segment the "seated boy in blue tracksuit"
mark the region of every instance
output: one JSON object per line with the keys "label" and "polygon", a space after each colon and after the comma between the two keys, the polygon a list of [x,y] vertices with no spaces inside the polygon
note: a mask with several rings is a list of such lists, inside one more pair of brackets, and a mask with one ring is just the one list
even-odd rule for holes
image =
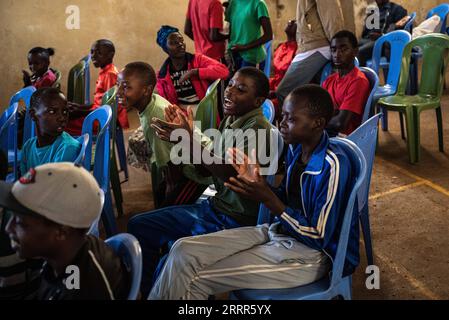
{"label": "seated boy in blue tracksuit", "polygon": [[[165,265],[150,294],[150,299],[206,299],[211,295],[243,288],[258,289],[290,288],[311,283],[325,276],[330,270],[335,255],[346,204],[353,184],[349,159],[343,150],[330,141],[324,129],[333,115],[333,102],[328,92],[316,85],[308,85],[295,89],[285,100],[282,110],[281,135],[290,148],[286,160],[287,174],[278,190],[271,188],[259,174],[259,166],[237,149],[229,149],[228,154],[232,161],[244,159],[243,164],[233,164],[240,175],[230,179],[226,186],[246,198],[263,203],[270,211],[275,223],[225,230],[213,233],[180,239],[173,245]],[[344,273],[351,274],[359,262],[358,244],[359,240],[358,219],[353,219]]]}

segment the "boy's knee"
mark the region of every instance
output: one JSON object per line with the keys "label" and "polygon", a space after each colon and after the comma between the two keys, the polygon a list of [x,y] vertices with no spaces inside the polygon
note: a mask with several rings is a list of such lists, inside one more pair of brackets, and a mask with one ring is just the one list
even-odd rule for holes
{"label": "boy's knee", "polygon": [[180,263],[184,264],[188,264],[191,259],[194,258],[196,244],[191,242],[188,239],[190,238],[183,238],[185,239],[180,239],[174,243],[170,251],[170,255],[172,259]]}

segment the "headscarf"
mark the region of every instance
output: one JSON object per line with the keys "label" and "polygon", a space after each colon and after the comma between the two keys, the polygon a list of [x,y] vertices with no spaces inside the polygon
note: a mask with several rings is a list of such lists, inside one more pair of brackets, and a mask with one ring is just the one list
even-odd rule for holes
{"label": "headscarf", "polygon": [[179,29],[176,28],[171,26],[165,25],[163,25],[159,30],[157,33],[157,42],[160,47],[167,53],[168,52],[167,43],[167,39],[169,35],[175,32],[179,32]]}

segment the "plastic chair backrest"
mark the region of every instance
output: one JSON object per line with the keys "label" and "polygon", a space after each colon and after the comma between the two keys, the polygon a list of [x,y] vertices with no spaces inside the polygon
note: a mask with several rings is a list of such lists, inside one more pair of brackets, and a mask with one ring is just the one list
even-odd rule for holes
{"label": "plastic chair backrest", "polygon": [[262,106],[261,106],[263,114],[270,123],[273,123],[275,118],[275,108],[272,101],[270,99],[266,99]]}
{"label": "plastic chair backrest", "polygon": [[376,114],[365,122],[348,136],[347,139],[353,142],[360,148],[364,155],[366,160],[367,166],[367,174],[365,182],[359,189],[358,203],[360,210],[364,207],[368,201],[369,192],[372,170],[375,157],[376,145],[377,142],[378,124],[381,114]]}
{"label": "plastic chair backrest", "polygon": [[52,85],[53,88],[61,89],[61,85],[62,73],[58,70],[51,68],[51,69],[55,75],[56,76],[56,80],[55,81]]}
{"label": "plastic chair backrest", "polygon": [[[103,105],[90,113],[84,120],[82,128],[82,135],[87,133],[90,138],[94,136],[93,130],[94,122],[99,121],[99,132],[96,136],[95,157],[94,161],[93,174],[104,193],[109,189],[109,167],[110,145],[110,122],[112,118],[112,111],[109,105]],[[91,171],[92,155],[92,149],[93,139],[89,139],[86,149],[83,165],[86,170]]]}
{"label": "plastic chair backrest", "polygon": [[201,121],[201,131],[203,132],[208,129],[217,128],[218,122],[217,124],[218,108],[218,92],[217,88],[221,80],[218,79],[212,83],[209,87],[204,98],[200,102],[197,107],[197,109],[195,117],[195,121]]}
{"label": "plastic chair backrest", "polygon": [[89,54],[81,59],[84,63],[84,68],[85,70],[84,75],[85,95],[85,104],[90,104],[90,70],[91,54]]}
{"label": "plastic chair backrest", "polygon": [[76,139],[81,143],[81,148],[80,152],[78,156],[75,160],[74,163],[76,164],[83,165],[85,157],[87,147],[89,143],[90,139],[90,138],[89,134],[85,133],[86,134],[82,135]]}
{"label": "plastic chair backrest", "polygon": [[270,41],[265,44],[266,56],[264,68],[264,72],[267,77],[270,78],[271,69],[272,51],[272,41]]}
{"label": "plastic chair backrest", "polygon": [[419,47],[422,52],[422,65],[421,80],[419,84],[418,95],[425,96],[441,97],[443,89],[444,77],[448,62],[449,44],[449,36],[444,34],[436,33],[421,36],[408,43],[404,50],[403,54],[399,81],[397,95],[405,95],[408,83],[410,68],[411,52],[414,47]]}
{"label": "plastic chair backrest", "polygon": [[416,18],[416,12],[414,12],[409,15],[410,17],[406,24],[405,23],[404,30],[412,34],[413,26],[413,24]]}
{"label": "plastic chair backrest", "polygon": [[440,17],[441,21],[441,26],[440,33],[446,33],[446,28],[447,16],[449,12],[449,4],[445,3],[444,3],[437,6],[429,11],[426,17],[426,19],[428,19],[434,15],[438,15]]}
{"label": "plastic chair backrest", "polygon": [[373,111],[373,98],[376,91],[379,85],[379,78],[374,70],[365,67],[361,67],[360,69],[365,75],[368,79],[370,83],[370,94],[366,102],[362,119],[362,124],[366,121],[367,121]]}
{"label": "plastic chair backrest", "polygon": [[[323,85],[324,82],[334,71],[331,60],[323,67],[320,80],[320,85]],[[354,65],[357,67],[359,67],[359,61],[357,57],[354,60]]]}
{"label": "plastic chair backrest", "polygon": [[133,235],[126,233],[122,233],[105,240],[105,243],[112,248],[119,258],[120,257],[127,270],[131,275],[131,281],[130,290],[127,300],[136,300],[138,296],[139,292],[141,279],[142,275],[142,254],[140,245],[137,239]]}
{"label": "plastic chair backrest", "polygon": [[23,144],[30,138],[34,135],[34,129],[33,122],[31,119],[29,112],[31,96],[36,90],[36,88],[32,86],[29,86],[19,91],[11,97],[9,102],[9,106],[12,106],[13,104],[22,100],[26,107],[25,120],[24,118],[23,140]]}
{"label": "plastic chair backrest", "polygon": [[402,30],[398,30],[386,34],[379,38],[375,43],[372,56],[372,69],[379,75],[380,64],[382,56],[382,49],[385,43],[390,43],[390,59],[388,75],[387,79],[384,82],[394,88],[398,88],[399,75],[401,71],[401,61],[403,53],[405,46],[409,43],[411,39],[411,35],[409,32]]}
{"label": "plastic chair backrest", "polygon": [[9,154],[13,154],[13,162],[12,160],[14,181],[18,179],[17,139],[17,130],[18,125],[17,116],[18,106],[18,102],[15,102],[9,107],[4,111],[0,118],[0,149],[4,151],[6,158],[9,159]]}
{"label": "plastic chair backrest", "polygon": [[[284,146],[284,142],[282,137],[280,134],[279,130],[276,126],[272,125],[271,134],[271,138],[273,141],[277,141],[277,151],[274,158],[270,163],[269,171],[274,172],[275,166],[279,164],[282,160],[281,157],[283,152]],[[259,208],[258,219],[257,224],[269,223],[271,220],[271,216],[269,211],[262,203]],[[266,177],[266,180],[269,185],[274,186],[275,182],[275,173]]]}

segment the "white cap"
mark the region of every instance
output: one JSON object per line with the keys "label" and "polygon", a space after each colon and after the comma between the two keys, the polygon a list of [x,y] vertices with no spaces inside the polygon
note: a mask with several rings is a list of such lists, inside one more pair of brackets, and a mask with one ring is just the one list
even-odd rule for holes
{"label": "white cap", "polygon": [[[84,168],[68,162],[62,163],[51,163],[42,165],[30,170],[27,174],[14,183],[11,189],[11,194],[19,204],[35,213],[44,217],[49,220],[59,224],[75,228],[89,228],[96,218],[100,215],[104,200],[103,192],[99,187],[94,177]],[[4,207],[10,207],[6,203]]]}

